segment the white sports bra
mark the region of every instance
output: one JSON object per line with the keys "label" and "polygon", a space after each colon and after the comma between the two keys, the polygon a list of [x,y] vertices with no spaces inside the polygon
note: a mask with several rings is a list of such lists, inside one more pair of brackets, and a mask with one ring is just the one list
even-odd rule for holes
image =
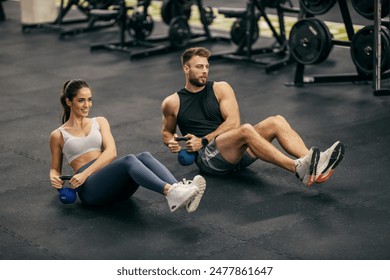
{"label": "white sports bra", "polygon": [[92,122],[91,129],[88,135],[84,137],[73,136],[69,133],[62,127],[59,128],[62,134],[64,141],[63,149],[62,151],[66,158],[69,164],[75,159],[80,156],[88,152],[95,150],[102,151],[102,138],[99,125],[95,118],[92,118]]}

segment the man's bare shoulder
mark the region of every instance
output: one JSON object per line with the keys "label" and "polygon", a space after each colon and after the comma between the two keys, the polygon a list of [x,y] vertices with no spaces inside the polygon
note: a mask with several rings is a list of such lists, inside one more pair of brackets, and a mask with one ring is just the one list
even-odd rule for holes
{"label": "man's bare shoulder", "polygon": [[180,103],[178,94],[176,92],[168,96],[163,100],[162,105],[162,109],[164,110],[168,109],[167,110],[175,109],[179,104]]}
{"label": "man's bare shoulder", "polygon": [[234,96],[234,92],[230,84],[224,81],[217,81],[219,82],[214,82],[213,87],[215,93],[218,98],[220,98],[228,96]]}
{"label": "man's bare shoulder", "polygon": [[179,97],[177,93],[177,92],[174,93],[168,96],[163,100],[163,104],[169,104],[174,103],[179,101]]}

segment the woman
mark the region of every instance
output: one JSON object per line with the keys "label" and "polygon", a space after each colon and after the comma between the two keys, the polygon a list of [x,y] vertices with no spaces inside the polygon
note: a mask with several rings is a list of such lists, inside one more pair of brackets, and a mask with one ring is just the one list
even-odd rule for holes
{"label": "woman", "polygon": [[64,183],[60,178],[62,168],[63,154],[75,173],[69,182],[73,189],[77,189],[80,200],[87,205],[103,205],[128,199],[140,185],[153,191],[163,194],[167,199],[171,212],[185,205],[188,212],[196,211],[206,186],[205,178],[197,174],[192,181],[178,182],[168,169],[147,152],[136,155],[131,154],[116,160],[117,155],[115,142],[110,130],[110,126],[105,117],[87,118],[92,106],[92,90],[85,80],[70,80],[63,85],[62,94],[60,99],[63,107],[62,126],[52,132],[50,138],[51,160],[50,179],[52,186],[57,189],[61,189]]}

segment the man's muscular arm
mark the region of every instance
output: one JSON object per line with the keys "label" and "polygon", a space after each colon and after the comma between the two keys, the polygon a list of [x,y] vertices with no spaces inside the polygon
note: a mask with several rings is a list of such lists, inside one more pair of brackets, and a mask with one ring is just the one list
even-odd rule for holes
{"label": "man's muscular arm", "polygon": [[162,103],[162,128],[161,133],[164,144],[167,145],[171,152],[179,152],[181,148],[179,142],[174,140],[175,137],[177,137],[176,131],[177,121],[177,115],[179,107],[179,98],[176,92],[166,98]]}
{"label": "man's muscular arm", "polygon": [[220,109],[223,117],[224,121],[216,130],[205,136],[209,141],[210,141],[222,133],[238,127],[240,126],[240,116],[238,104],[233,90],[229,84],[225,82],[215,82],[214,87],[214,92],[219,102]]}
{"label": "man's muscular arm", "polygon": [[[225,132],[240,126],[240,116],[238,104],[233,90],[229,84],[225,82],[215,82],[213,87],[216,97],[218,101],[222,116],[224,120],[216,130],[204,136],[209,141],[213,140],[217,136]],[[186,137],[190,138],[190,140],[186,142],[186,147],[188,151],[198,151],[203,147],[201,139],[191,134],[187,134]]]}

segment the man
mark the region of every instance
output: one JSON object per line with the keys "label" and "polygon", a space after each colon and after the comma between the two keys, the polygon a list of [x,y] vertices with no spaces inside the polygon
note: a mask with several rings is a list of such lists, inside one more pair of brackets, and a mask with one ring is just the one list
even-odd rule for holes
{"label": "man", "polygon": [[[198,153],[196,164],[201,171],[211,174],[225,174],[248,166],[258,159],[271,163],[294,173],[307,186],[311,186],[314,182],[322,183],[329,179],[335,168],[344,157],[344,146],[339,140],[323,153],[316,147],[307,148],[300,136],[293,130],[285,118],[279,115],[270,117],[255,125],[241,124],[238,104],[233,90],[227,82],[214,82],[208,81],[210,51],[204,48],[189,48],[182,54],[181,61],[186,80],[184,88],[167,97],[162,104],[162,135],[163,141],[173,153],[179,152],[181,148],[180,144],[177,140],[176,127],[178,126],[182,134],[188,139],[185,144],[188,151]],[[275,138],[281,146],[294,159],[287,156],[279,150],[271,143]]]}

